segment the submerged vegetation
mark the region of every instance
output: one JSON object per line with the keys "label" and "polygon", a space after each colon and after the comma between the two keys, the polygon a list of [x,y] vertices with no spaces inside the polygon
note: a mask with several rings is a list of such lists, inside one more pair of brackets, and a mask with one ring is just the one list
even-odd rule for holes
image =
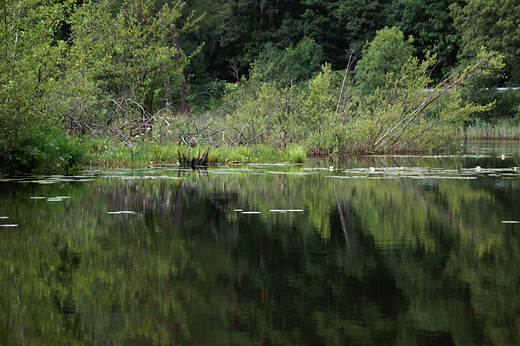
{"label": "submerged vegetation", "polygon": [[[448,64],[439,49],[427,49],[424,36],[419,42],[399,28],[404,23],[391,16],[397,25],[375,26],[349,44],[340,57],[331,55],[335,49],[313,32],[286,38],[286,44],[264,38],[250,44],[250,53],[243,46],[238,57],[227,59],[227,79],[208,77],[211,69],[201,62],[217,44],[209,32],[227,17],[237,18],[248,5],[224,13],[210,6],[206,10],[223,15],[207,18],[195,3],[188,6],[184,1],[132,0],[77,2],[73,0],[40,2],[33,0],[16,0],[1,5],[0,104],[0,170],[4,173],[66,173],[92,162],[100,164],[129,165],[135,162],[176,162],[180,151],[211,148],[209,162],[302,161],[305,156],[321,155],[338,157],[355,154],[421,152],[440,152],[458,148],[463,127],[471,138],[471,131],[482,124],[494,124],[500,113],[516,124],[520,102],[518,91],[497,95],[488,89],[515,74],[511,67],[511,54],[495,44],[492,51],[470,45],[455,63]],[[214,47],[209,48],[198,35],[206,30]],[[222,33],[222,46],[235,40]],[[470,24],[451,20],[463,29]],[[518,133],[506,132],[507,138],[517,138]],[[462,9],[453,7],[451,15],[456,16]],[[486,136],[504,135],[487,132]]]}

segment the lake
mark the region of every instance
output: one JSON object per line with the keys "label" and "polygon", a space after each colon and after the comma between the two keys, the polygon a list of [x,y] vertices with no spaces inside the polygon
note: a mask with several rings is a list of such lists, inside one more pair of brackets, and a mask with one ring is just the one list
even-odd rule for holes
{"label": "lake", "polygon": [[510,345],[516,345],[520,339],[520,175],[520,142],[473,141],[468,143],[465,154],[446,156],[370,156],[341,161],[309,161],[302,165],[221,165],[198,171],[184,170],[169,165],[128,169],[89,169],[75,176],[5,177],[0,183],[0,345]]}

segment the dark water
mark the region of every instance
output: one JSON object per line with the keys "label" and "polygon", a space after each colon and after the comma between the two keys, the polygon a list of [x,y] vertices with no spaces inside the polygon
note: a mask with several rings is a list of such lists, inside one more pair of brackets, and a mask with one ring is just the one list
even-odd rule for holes
{"label": "dark water", "polygon": [[0,328],[0,345],[461,345],[518,345],[520,338],[520,223],[520,171],[519,142],[472,142],[464,155],[441,157],[369,157],[340,162],[308,162],[303,165],[260,165],[212,167],[207,171],[182,171],[170,166],[124,170],[93,170],[76,177],[42,177],[0,181]]}

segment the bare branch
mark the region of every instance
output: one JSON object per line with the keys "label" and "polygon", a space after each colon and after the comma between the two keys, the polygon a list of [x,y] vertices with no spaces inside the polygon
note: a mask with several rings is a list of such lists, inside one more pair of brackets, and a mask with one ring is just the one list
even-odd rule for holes
{"label": "bare branch", "polygon": [[265,133],[267,133],[270,129],[268,125],[265,130],[264,130],[260,133],[251,139],[245,142],[244,144],[247,144],[255,140],[259,137]]}

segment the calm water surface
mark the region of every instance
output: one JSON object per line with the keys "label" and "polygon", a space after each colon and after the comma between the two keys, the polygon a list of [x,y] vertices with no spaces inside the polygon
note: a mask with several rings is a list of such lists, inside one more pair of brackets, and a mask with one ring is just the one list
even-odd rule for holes
{"label": "calm water surface", "polygon": [[307,162],[303,165],[212,166],[206,171],[184,171],[172,166],[133,169],[89,170],[78,176],[29,177],[0,181],[0,345],[465,345],[517,345],[520,339],[520,175],[520,142],[470,142],[465,155],[438,157],[389,156],[357,158],[342,162]]}

